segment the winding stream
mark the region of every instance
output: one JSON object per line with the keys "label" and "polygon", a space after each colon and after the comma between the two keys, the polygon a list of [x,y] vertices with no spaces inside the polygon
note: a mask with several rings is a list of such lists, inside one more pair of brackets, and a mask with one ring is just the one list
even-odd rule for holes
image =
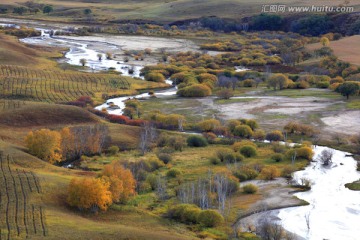
{"label": "winding stream", "polygon": [[[343,240],[359,239],[360,233],[360,193],[355,191],[351,191],[345,188],[343,184],[354,181],[360,178],[360,173],[355,171],[356,161],[350,157],[345,157],[346,153],[341,151],[334,150],[333,164],[330,168],[325,168],[318,163],[314,162],[309,165],[305,170],[296,172],[294,178],[299,181],[303,178],[309,179],[312,183],[312,188],[310,191],[296,194],[296,196],[309,202],[310,206],[283,209],[278,212],[278,216],[281,220],[283,226],[288,230],[297,234],[305,239],[326,239]],[[65,46],[71,49],[65,54],[65,61],[74,65],[80,65],[80,58],[86,58],[89,66],[96,71],[104,70],[112,67],[126,75],[135,77],[139,77],[141,66],[132,66],[113,60],[104,59],[100,62],[97,58],[98,51],[92,48],[90,43],[74,39],[69,39],[58,37],[50,37],[43,33],[43,37],[31,38],[21,40],[26,43],[61,46]],[[130,98],[145,98],[150,97],[147,92],[136,96],[132,96],[110,99],[105,103],[95,108],[98,109],[106,108],[113,114],[121,114],[124,107],[124,101]],[[177,89],[175,87],[162,91],[156,92],[156,96],[168,96],[175,95]],[[327,147],[315,147],[315,158]],[[128,67],[134,67],[134,74],[128,74]],[[110,104],[118,105],[119,109],[109,109]],[[305,218],[306,215],[309,216],[309,229],[308,229]],[[100,43],[109,46],[110,44],[105,41]],[[246,69],[238,68],[238,72]],[[167,82],[171,85],[171,80]]]}

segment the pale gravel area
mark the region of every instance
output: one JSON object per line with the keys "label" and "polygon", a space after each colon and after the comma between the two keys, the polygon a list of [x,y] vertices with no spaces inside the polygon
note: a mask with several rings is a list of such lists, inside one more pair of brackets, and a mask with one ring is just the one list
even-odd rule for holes
{"label": "pale gravel area", "polygon": [[137,61],[132,57],[130,55],[128,64],[142,66],[155,65],[161,61],[162,61],[162,51],[168,52],[191,51],[199,51],[199,46],[190,40],[174,38],[166,38],[147,36],[137,36],[115,35],[95,34],[91,36],[61,36],[62,39],[80,41],[87,44],[89,48],[93,49],[99,52],[105,53],[109,52],[113,55],[113,59],[119,61],[124,61],[126,56],[124,51],[132,50],[137,51],[141,51],[147,48],[152,50],[152,55],[144,55],[144,60],[140,61]]}
{"label": "pale gravel area", "polygon": [[244,99],[244,101],[221,104],[216,104],[213,98],[196,99],[202,104],[205,109],[212,109],[216,111],[216,117],[226,120],[243,118],[252,119],[256,119],[262,127],[273,129],[282,129],[284,125],[290,121],[304,122],[312,125],[321,130],[323,135],[342,133],[346,135],[356,134],[360,133],[360,111],[343,110],[343,108],[336,109],[332,109],[333,106],[343,106],[347,103],[341,99],[331,99],[316,97],[304,97],[294,98],[278,96],[247,96],[245,97],[234,97],[234,99]]}
{"label": "pale gravel area", "polygon": [[324,130],[327,130],[340,133],[347,133],[351,134],[360,133],[360,111],[348,111],[346,112],[341,112],[325,117],[324,117],[320,119],[327,125]]}
{"label": "pale gravel area", "polygon": [[[287,180],[283,178],[279,178],[271,181],[255,180],[247,181],[241,184],[241,186],[251,183],[258,187],[258,192],[262,194],[262,199],[253,204],[248,211],[257,211],[265,209],[274,208],[285,207],[291,205],[297,205],[303,203],[291,194],[292,189],[288,187]],[[268,218],[272,221],[276,221],[280,220],[277,216],[278,210],[272,210],[270,211],[266,211],[253,214],[247,217],[241,219],[236,225],[244,231],[251,231],[260,223],[258,222],[265,218]]]}
{"label": "pale gravel area", "polygon": [[145,48],[149,48],[155,51],[159,50],[164,49],[169,52],[177,52],[181,49],[182,52],[189,51],[194,51],[199,50],[199,47],[193,42],[189,40],[184,39],[170,38],[150,37],[144,36],[132,36],[118,35],[114,36],[112,35],[106,36],[108,35],[101,35],[95,34],[92,36],[83,36],[77,37],[65,36],[62,38],[81,40],[79,41],[100,42],[104,42],[118,46],[119,46],[124,50],[144,50]]}

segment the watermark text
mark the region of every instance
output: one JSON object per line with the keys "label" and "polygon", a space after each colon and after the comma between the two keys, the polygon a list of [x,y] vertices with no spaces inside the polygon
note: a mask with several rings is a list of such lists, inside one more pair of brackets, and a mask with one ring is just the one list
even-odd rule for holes
{"label": "watermark text", "polygon": [[343,13],[350,13],[355,11],[354,7],[352,6],[325,6],[327,5],[318,6],[314,5],[310,6],[295,6],[279,5],[274,4],[276,5],[262,5],[261,12],[266,13],[280,13],[291,12],[295,13],[306,12],[315,12],[334,13],[338,13],[336,12]]}

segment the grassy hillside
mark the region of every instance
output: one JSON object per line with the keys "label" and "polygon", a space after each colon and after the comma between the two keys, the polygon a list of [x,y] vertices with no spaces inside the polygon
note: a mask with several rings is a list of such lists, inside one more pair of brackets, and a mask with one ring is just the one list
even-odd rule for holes
{"label": "grassy hillside", "polygon": [[[46,0],[41,2],[55,6],[55,11],[48,16],[44,15],[34,15],[33,18],[58,19],[69,19],[74,17],[79,18],[86,18],[83,13],[83,9],[91,8],[95,18],[105,20],[109,20],[122,19],[126,20],[131,19],[145,19],[163,22],[168,22],[205,16],[214,16],[230,18],[238,18],[255,14],[261,14],[262,5],[267,4],[282,4],[296,6],[327,5],[332,6],[341,4],[345,1],[339,0],[328,0],[312,2],[303,0],[299,1],[292,0],[286,1],[280,1],[272,0],[268,1],[260,0],[251,1],[243,0],[225,0],[221,1],[213,0],[170,0],[166,1],[162,0],[138,0],[134,1],[128,0],[104,0],[106,1],[96,0],[91,1],[79,0],[72,1],[64,0]],[[13,1],[5,0],[2,4],[13,4]],[[16,3],[20,5],[28,0],[20,0]],[[356,4],[354,0],[351,4]]]}
{"label": "grassy hillside", "polygon": [[[334,51],[334,55],[335,55],[341,60],[360,66],[360,57],[358,53],[360,52],[360,35],[354,35],[356,36],[346,37],[336,41],[331,41],[329,47]],[[318,49],[322,47],[320,43],[314,43],[316,44],[311,44],[307,45],[307,49],[312,50]]]}
{"label": "grassy hillside", "polygon": [[34,46],[30,48],[30,47],[23,44],[16,38],[11,36],[5,35],[0,33],[0,39],[1,43],[0,48],[0,64],[25,66],[33,68],[35,67],[42,68],[49,67],[53,67],[57,64],[49,59],[56,58],[61,57],[61,54],[53,49],[48,48],[44,47]]}

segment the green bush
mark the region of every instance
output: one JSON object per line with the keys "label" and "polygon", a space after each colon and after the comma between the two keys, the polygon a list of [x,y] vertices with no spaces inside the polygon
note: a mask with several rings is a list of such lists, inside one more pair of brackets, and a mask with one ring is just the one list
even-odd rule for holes
{"label": "green bush", "polygon": [[241,167],[237,169],[237,170],[233,172],[234,176],[240,180],[241,182],[244,181],[255,179],[259,174],[256,170],[248,166],[241,166]]}
{"label": "green bush", "polygon": [[142,161],[142,162],[145,170],[149,172],[152,172],[166,165],[156,157],[152,157],[150,158]]}
{"label": "green bush", "polygon": [[236,162],[241,162],[246,158],[241,154],[237,153],[236,155],[235,153],[235,158]]}
{"label": "green bush", "polygon": [[284,157],[284,155],[280,153],[277,153],[273,155],[272,154],[271,159],[277,162],[279,162],[283,161]]}
{"label": "green bush", "polygon": [[216,227],[223,223],[224,222],[224,218],[221,215],[221,214],[214,210],[203,210],[199,215],[198,219],[199,223],[205,227]]}
{"label": "green bush", "polygon": [[319,88],[328,88],[330,85],[330,83],[326,81],[323,81],[316,83],[316,87]]}
{"label": "green bush", "polygon": [[107,149],[107,153],[110,155],[116,155],[119,151],[119,147],[114,145],[112,146],[111,146]]}
{"label": "green bush", "polygon": [[242,147],[247,146],[253,146],[255,148],[257,147],[255,143],[249,140],[243,140],[239,142],[235,142],[232,146],[232,149],[236,152],[238,152]]}
{"label": "green bush", "polygon": [[234,135],[239,137],[248,138],[252,137],[253,133],[252,128],[247,125],[239,125],[235,127],[234,131]]}
{"label": "green bush", "polygon": [[262,141],[264,140],[266,135],[264,130],[260,129],[258,129],[254,131],[253,137],[255,140]]}
{"label": "green bush", "polygon": [[145,80],[149,81],[158,82],[164,82],[165,80],[165,79],[164,75],[158,72],[151,72],[145,75]]}
{"label": "green bush", "polygon": [[256,149],[252,146],[245,146],[240,149],[240,153],[246,157],[253,157],[257,155],[257,153]]}
{"label": "green bush", "polygon": [[269,141],[279,141],[283,140],[284,137],[283,136],[282,132],[277,130],[271,132],[267,134],[266,133],[266,137],[265,139]]}
{"label": "green bush", "polygon": [[290,178],[292,177],[292,173],[296,171],[296,167],[291,165],[287,166],[285,166],[282,171],[281,174],[281,176],[286,178]]}
{"label": "green bush", "polygon": [[247,79],[243,81],[243,86],[246,87],[254,87],[256,84],[255,80],[251,79]]}
{"label": "green bush", "polygon": [[211,164],[216,165],[220,164],[221,162],[221,160],[217,157],[212,157],[209,159]]}
{"label": "green bush", "polygon": [[208,145],[207,141],[204,137],[196,135],[192,135],[187,138],[187,142],[188,146],[193,147],[204,147]]}
{"label": "green bush", "polygon": [[181,175],[181,171],[177,169],[171,169],[167,172],[166,176],[170,178],[175,178],[180,175]]}
{"label": "green bush", "polygon": [[168,210],[168,216],[173,219],[183,223],[198,223],[199,216],[201,212],[201,209],[198,207],[194,205],[188,204],[178,204],[180,205],[176,205]]}
{"label": "green bush", "polygon": [[150,185],[151,189],[151,190],[155,190],[157,186],[157,179],[158,179],[156,175],[154,174],[148,174],[146,178],[146,182]]}
{"label": "green bush", "polygon": [[247,119],[245,123],[247,126],[248,124],[249,128],[250,126],[253,131],[259,127],[257,121],[253,119]]}
{"label": "green bush", "polygon": [[156,155],[158,156],[158,158],[165,164],[167,164],[172,161],[172,156],[170,154],[164,153],[160,153]]}
{"label": "green bush", "polygon": [[194,85],[187,86],[178,90],[177,93],[177,95],[184,97],[205,97],[211,95],[212,93],[211,89],[206,85],[204,84],[192,84]]}
{"label": "green bush", "polygon": [[253,194],[257,192],[258,191],[258,187],[256,185],[252,184],[247,184],[243,186],[243,189],[244,193],[251,194]]}

